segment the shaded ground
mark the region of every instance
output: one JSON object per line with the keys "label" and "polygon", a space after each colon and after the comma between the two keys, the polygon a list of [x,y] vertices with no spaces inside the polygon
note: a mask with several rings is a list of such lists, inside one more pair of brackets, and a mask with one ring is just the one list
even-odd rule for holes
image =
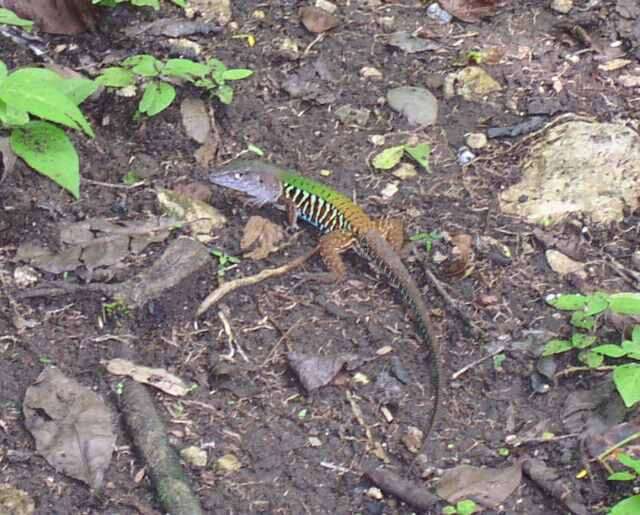
{"label": "shaded ground", "polygon": [[[236,98],[230,106],[214,105],[221,137],[220,160],[230,158],[251,143],[265,150],[272,159],[318,179],[323,168],[334,173],[321,179],[350,194],[372,214],[401,216],[410,233],[435,230],[452,235],[489,236],[510,248],[512,259],[478,251],[464,275],[449,275],[446,268],[431,264],[453,298],[460,300],[486,337],[474,339],[431,287],[424,288],[443,350],[447,383],[443,413],[426,462],[436,471],[462,463],[499,467],[533,454],[571,479],[582,467],[577,439],[535,442],[500,453],[509,435],[539,437],[543,431],[563,434],[562,413],[568,392],[588,387],[593,375],[571,375],[544,395],[533,395],[529,382],[533,356],[525,351],[508,351],[501,368],[488,358],[451,381],[451,374],[494,351],[499,343],[526,340],[528,330],[568,331],[568,325],[543,304],[545,294],[574,290],[576,286],[551,271],[531,234],[533,227],[500,214],[495,194],[518,179],[521,150],[508,151],[516,140],[492,141],[476,162],[462,170],[454,158],[467,133],[515,123],[525,114],[579,113],[604,121],[635,117],[640,103],[628,92],[618,90],[610,73],[598,71],[599,53],[583,51],[575,61],[566,58],[583,48],[565,29],[580,22],[605,44],[629,36],[630,22],[617,16],[611,1],[564,18],[548,9],[545,2],[523,2],[477,24],[432,25],[418,5],[352,3],[339,9],[340,24],[297,61],[277,50],[284,36],[296,39],[303,50],[316,38],[300,25],[294,2],[234,2],[233,10],[239,33],[252,33],[258,41],[252,49],[230,32],[196,39],[207,51],[231,66],[252,68],[256,75],[236,84]],[[18,485],[36,500],[36,513],[137,513],[125,496],[158,508],[121,427],[104,498],[94,502],[85,486],[55,472],[33,450],[33,441],[22,424],[21,401],[44,365],[52,363],[114,403],[119,402],[99,362],[126,352],[145,365],[166,368],[199,387],[185,400],[156,396],[176,448],[207,444],[210,464],[227,453],[237,456],[243,468],[227,476],[210,468],[189,470],[206,513],[411,513],[411,508],[386,495],[381,501],[366,494],[371,485],[362,478],[363,467],[382,463],[373,453],[367,431],[382,445],[390,469],[419,481],[408,468],[413,458],[401,439],[409,426],[424,427],[431,408],[427,354],[392,291],[372,275],[363,260],[350,256],[348,280],[329,287],[300,282],[296,274],[238,291],[224,300],[231,326],[248,359],[223,360],[228,343],[215,309],[194,322],[193,311],[216,283],[216,263],[130,315],[103,318],[104,295],[88,293],[19,301],[0,297],[0,482]],[[183,133],[178,104],[153,119],[133,122],[134,101],[107,94],[83,106],[98,134],[95,140],[74,139],[81,153],[82,199],[74,203],[61,189],[21,165],[0,184],[0,272],[10,286],[16,248],[27,240],[56,245],[55,224],[103,216],[134,221],[159,212],[153,188],[193,182],[207,174],[192,158],[197,146]],[[432,172],[398,183],[399,192],[387,201],[380,192],[394,177],[369,170],[367,160],[376,150],[367,138],[384,133],[387,145],[403,143],[413,130],[379,100],[391,86],[427,85],[441,101],[438,126],[417,134],[433,144]],[[287,350],[330,355],[346,352],[369,356],[388,344],[394,351],[358,368],[370,382],[352,383],[353,372],[308,397],[286,365]],[[505,88],[489,104],[443,97],[442,82],[460,52],[492,45],[505,51],[501,63],[485,67]],[[51,47],[67,45],[54,59],[71,67],[102,60],[111,49],[167,56],[162,38],[125,38],[112,28],[105,33],[51,38]],[[588,261],[598,264],[604,251],[624,261],[638,242],[638,213],[630,213],[625,222],[607,228],[587,225],[580,243]],[[329,106],[292,98],[279,87],[294,70],[320,58],[335,79],[324,85],[336,98]],[[215,247],[237,256],[242,226],[257,209],[244,206],[236,196],[214,190],[211,203],[227,215],[231,223],[216,234]],[[392,27],[410,32],[421,26],[442,46],[439,50],[410,55],[384,45],[380,18],[393,15]],[[533,514],[566,512],[534,485],[525,481],[505,504],[504,511]],[[314,244],[317,235],[305,230],[286,252],[258,263],[244,261],[226,276],[249,274],[299,255]],[[340,124],[333,113],[343,103],[372,110],[366,127]],[[388,393],[380,380],[386,372],[410,378],[389,405],[391,420],[379,409]],[[119,271],[121,280],[150,265],[165,248],[154,244]],[[614,501],[599,484],[575,483],[594,511]],[[117,183],[140,162],[146,163],[146,186],[119,190],[99,183]],[[10,68],[34,62],[30,54],[2,38],[2,58]],[[597,267],[598,288],[625,291],[628,287],[605,266]],[[119,10],[109,26],[133,25],[156,14]],[[426,287],[421,249],[410,261],[414,277]],[[366,65],[380,69],[384,80],[366,80],[358,72]],[[554,229],[556,235],[581,234],[581,221]],[[435,242],[433,252],[449,253],[447,242]],[[16,314],[32,323],[28,328],[16,328]],[[277,210],[261,211],[274,220],[283,221]],[[251,16],[257,7],[267,14],[263,21]],[[320,272],[322,264],[316,259],[306,269]]]}

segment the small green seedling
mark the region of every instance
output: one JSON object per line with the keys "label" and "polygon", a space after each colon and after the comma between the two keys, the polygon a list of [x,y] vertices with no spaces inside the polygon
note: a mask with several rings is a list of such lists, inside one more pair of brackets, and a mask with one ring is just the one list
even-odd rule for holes
{"label": "small green seedling", "polygon": [[454,506],[447,506],[443,508],[442,513],[445,515],[470,515],[479,511],[479,508],[475,502],[469,499],[460,501]]}
{"label": "small green seedling", "polygon": [[573,350],[578,350],[578,360],[590,368],[601,367],[606,357],[613,362],[613,381],[627,408],[634,406],[640,399],[640,337],[640,324],[632,328],[630,341],[623,337],[620,344],[599,342],[597,331],[607,311],[620,315],[640,315],[640,293],[624,293],[608,294],[599,292],[591,295],[570,294],[549,296],[545,301],[557,309],[572,312],[570,322],[575,328],[570,339],[553,339],[545,345],[542,356],[549,356]]}
{"label": "small green seedling", "polygon": [[430,173],[429,159],[431,152],[431,146],[427,143],[420,143],[414,146],[406,144],[390,147],[384,150],[375,156],[372,161],[373,167],[379,170],[388,170],[396,166],[406,154],[418,163],[422,167]]}
{"label": "small green seedling", "polygon": [[52,180],[78,198],[80,180],[78,155],[71,141],[58,125],[62,125],[83,132],[90,137],[95,137],[92,128],[78,107],[85,99],[95,92],[97,86],[93,81],[86,79],[66,79],[50,69],[28,67],[9,72],[4,62],[0,61],[0,129],[8,132],[11,149],[33,169]]}
{"label": "small green seedling", "polygon": [[213,94],[224,104],[231,104],[234,92],[228,82],[247,78],[252,75],[253,71],[246,69],[230,69],[218,59],[209,59],[205,64],[183,58],[169,59],[163,62],[150,55],[143,54],[130,57],[124,60],[120,66],[105,68],[96,80],[97,83],[110,88],[135,90],[136,85],[140,82],[143,92],[138,106],[137,115],[154,116],[170,106],[176,96],[176,90],[172,83],[179,80],[188,82]]}
{"label": "small green seedling", "polygon": [[131,170],[123,177],[122,181],[125,185],[129,185],[129,186],[137,183],[141,181],[141,178],[137,175],[135,171]]}
{"label": "small green seedling", "polygon": [[0,8],[0,25],[8,25],[21,27],[23,29],[29,31],[32,29],[33,23],[32,21],[20,18],[13,11],[4,8]]}
{"label": "small green seedling", "polygon": [[[156,10],[160,9],[160,4],[159,0],[92,0],[92,4],[104,7],[113,7],[124,2],[128,2],[132,5],[138,7],[151,7]],[[171,0],[174,4],[180,7],[184,8],[186,5],[186,0]]]}
{"label": "small green seedling", "polygon": [[[615,455],[619,462],[627,468],[627,470],[616,472],[609,475],[608,481],[636,481],[640,476],[640,461],[623,452],[620,452]],[[635,495],[626,498],[614,505],[609,512],[609,515],[625,515],[629,514],[640,513],[640,495]]]}
{"label": "small green seedling", "polygon": [[223,278],[226,272],[232,268],[236,264],[240,263],[241,259],[240,258],[229,255],[218,249],[211,249],[210,252],[212,255],[218,259],[218,267],[217,274],[219,278]]}
{"label": "small green seedling", "polygon": [[421,232],[414,235],[410,237],[410,241],[417,241],[421,243],[424,243],[426,252],[430,253],[432,249],[433,242],[437,241],[443,238],[443,235],[436,230],[429,232]]}
{"label": "small green seedling", "polygon": [[102,314],[104,319],[113,319],[118,317],[125,318],[130,315],[130,310],[127,304],[123,300],[119,299],[111,303],[104,303],[102,307]]}

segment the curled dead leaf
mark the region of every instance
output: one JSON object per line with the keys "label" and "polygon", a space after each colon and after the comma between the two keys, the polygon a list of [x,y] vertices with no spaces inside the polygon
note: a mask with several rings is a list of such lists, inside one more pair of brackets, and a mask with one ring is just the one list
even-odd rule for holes
{"label": "curled dead leaf", "polygon": [[280,226],[260,216],[252,216],[247,223],[244,230],[240,245],[243,251],[255,245],[255,248],[249,252],[245,253],[244,257],[249,259],[258,260],[263,259],[273,252],[277,250],[277,245],[284,237],[284,232]]}

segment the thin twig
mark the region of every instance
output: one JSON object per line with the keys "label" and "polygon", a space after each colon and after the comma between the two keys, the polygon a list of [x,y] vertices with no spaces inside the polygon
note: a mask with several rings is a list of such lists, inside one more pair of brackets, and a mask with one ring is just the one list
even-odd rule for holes
{"label": "thin twig", "polygon": [[264,270],[257,274],[237,279],[224,283],[208,295],[205,300],[201,303],[196,312],[196,318],[205,313],[209,308],[218,302],[226,295],[240,288],[256,284],[270,278],[282,276],[305,263],[310,258],[318,252],[319,248],[317,245],[315,248],[306,254],[293,260],[286,264],[277,268]]}
{"label": "thin twig", "polygon": [[457,371],[453,374],[452,374],[451,378],[455,380],[463,374],[470,369],[487,360],[504,351],[505,347],[501,346],[494,351],[488,355],[480,358],[468,364]]}

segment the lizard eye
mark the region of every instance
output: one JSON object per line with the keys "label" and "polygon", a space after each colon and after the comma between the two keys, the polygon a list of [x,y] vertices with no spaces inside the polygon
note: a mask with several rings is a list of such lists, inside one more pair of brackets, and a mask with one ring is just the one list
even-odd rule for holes
{"label": "lizard eye", "polygon": [[240,179],[242,178],[242,174],[240,172],[236,172],[234,175],[234,178],[239,180]]}

